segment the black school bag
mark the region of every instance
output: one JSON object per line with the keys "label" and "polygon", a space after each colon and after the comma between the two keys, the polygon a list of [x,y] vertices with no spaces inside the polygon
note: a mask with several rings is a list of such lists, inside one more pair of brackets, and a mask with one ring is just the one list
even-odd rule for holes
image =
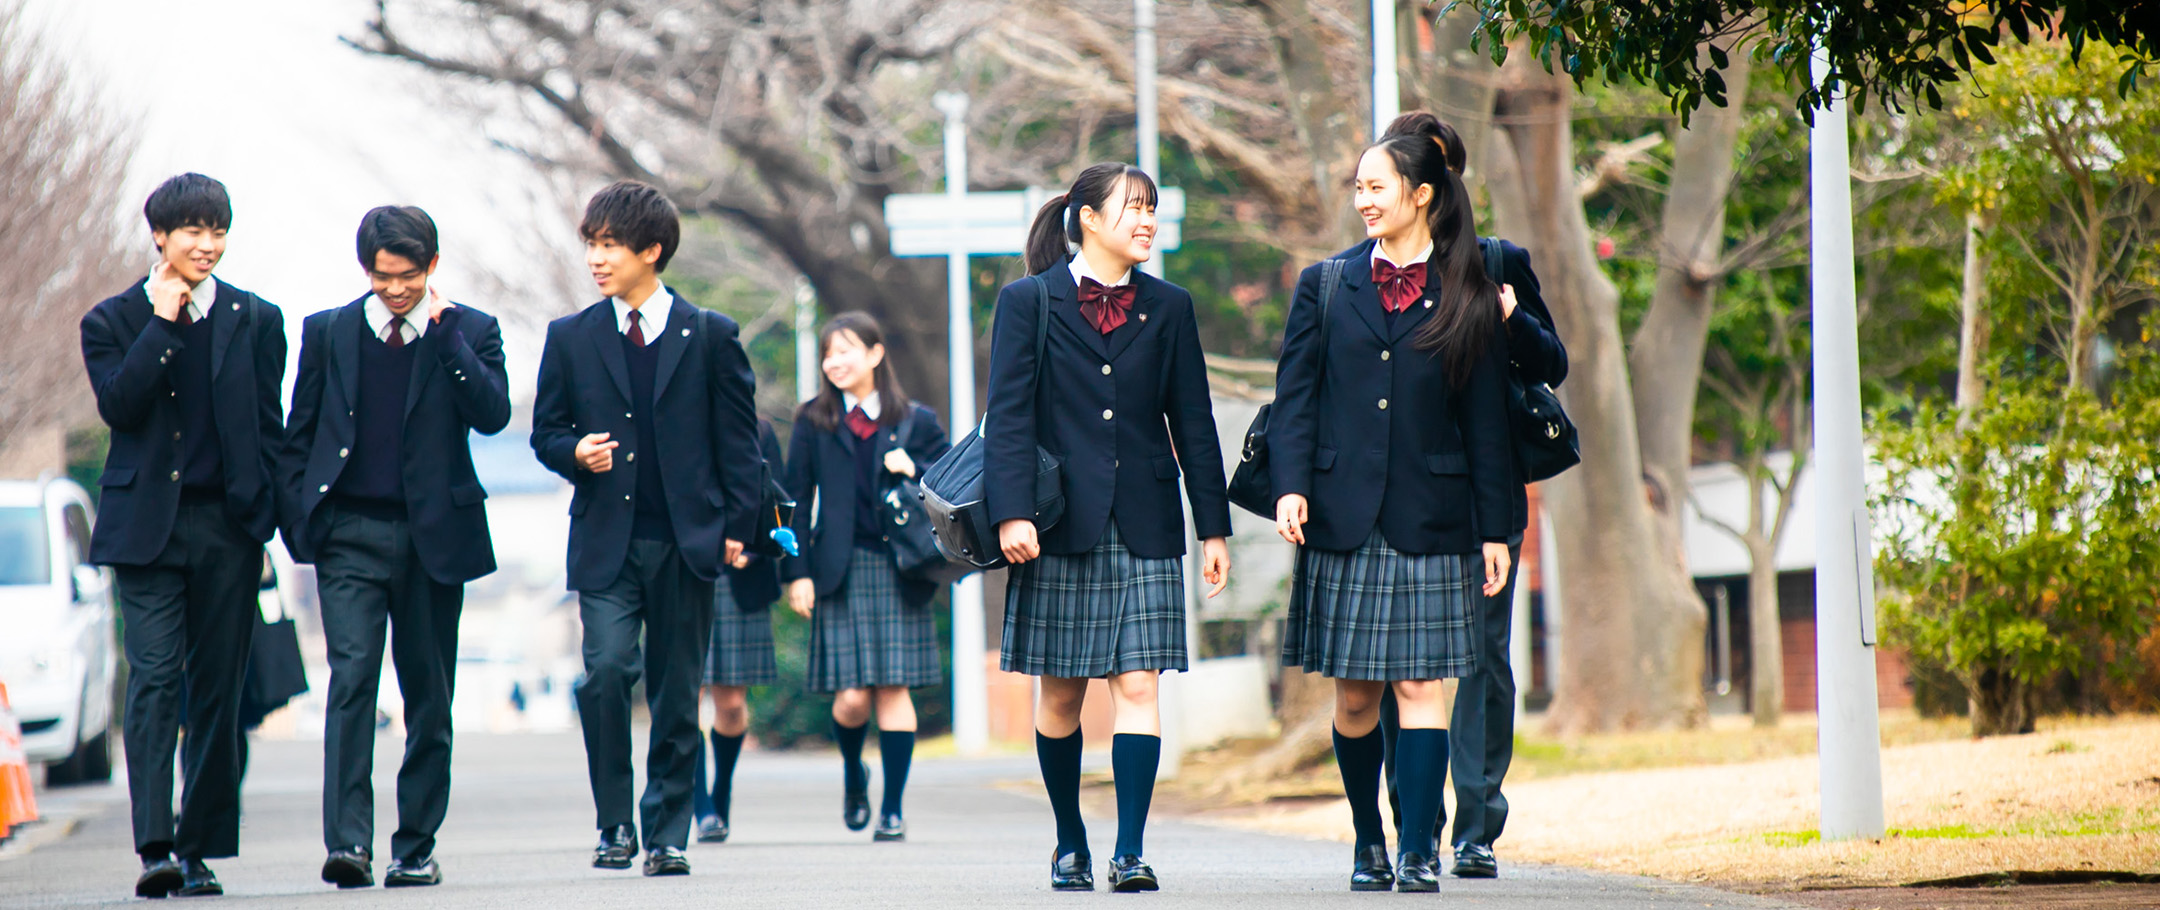
{"label": "black school bag", "polygon": [[[943,585],[955,582],[977,570],[971,564],[949,560],[936,540],[932,520],[919,484],[913,479],[901,478],[882,492],[880,499],[880,520],[902,577],[909,580]],[[899,423],[895,432],[903,443],[910,438],[916,411],[912,403]]]}
{"label": "black school bag", "polygon": [[[1004,568],[1007,564],[999,544],[997,530],[989,515],[985,492],[983,458],[988,415],[973,433],[968,434],[925,472],[921,485],[921,500],[928,511],[937,544],[949,560],[979,570]],[[1061,458],[1038,445],[1035,490],[1035,523],[1039,532],[1050,528],[1061,520],[1066,504],[1062,486]],[[1031,278],[1035,282],[1038,307],[1035,343],[1036,367],[1029,393],[1032,397],[1041,381],[1050,311],[1047,285],[1039,275]]]}
{"label": "black school bag", "polygon": [[[1555,476],[1580,463],[1578,433],[1555,393],[1546,383],[1524,383],[1512,361],[1507,372],[1509,414],[1515,452],[1526,482],[1538,482]],[[1503,281],[1503,248],[1497,239],[1479,238],[1486,274],[1497,285]]]}

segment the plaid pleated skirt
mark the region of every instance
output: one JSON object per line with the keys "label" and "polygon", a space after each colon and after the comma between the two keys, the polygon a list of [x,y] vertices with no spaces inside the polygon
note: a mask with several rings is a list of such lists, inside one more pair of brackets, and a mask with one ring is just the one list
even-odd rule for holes
{"label": "plaid pleated skirt", "polygon": [[733,595],[731,584],[724,578],[714,584],[715,596],[711,633],[702,681],[704,685],[739,686],[771,685],[779,681],[770,609],[743,610]]}
{"label": "plaid pleated skirt", "polygon": [[1001,659],[1003,670],[1030,675],[1069,678],[1097,678],[1136,670],[1188,669],[1185,629],[1185,592],[1180,559],[1135,557],[1123,544],[1113,515],[1097,544],[1086,553],[1070,555],[1049,554],[1010,570]]}
{"label": "plaid pleated skirt", "polygon": [[1282,654],[1283,664],[1339,679],[1390,681],[1465,677],[1473,667],[1472,610],[1480,594],[1482,558],[1474,554],[1404,554],[1389,546],[1377,528],[1356,551],[1345,552],[1302,547],[1296,560]]}
{"label": "plaid pleated skirt", "polygon": [[836,596],[819,598],[813,613],[808,651],[807,686],[812,692],[829,693],[845,689],[883,686],[934,686],[943,680],[934,619],[929,607],[908,607],[902,599],[896,561],[890,552],[865,548],[853,549],[845,582]]}

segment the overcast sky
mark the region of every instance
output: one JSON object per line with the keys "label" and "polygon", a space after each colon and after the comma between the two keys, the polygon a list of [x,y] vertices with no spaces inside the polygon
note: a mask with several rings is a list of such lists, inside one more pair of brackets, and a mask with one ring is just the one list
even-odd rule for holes
{"label": "overcast sky", "polygon": [[[359,216],[377,204],[414,204],[429,210],[441,230],[445,255],[437,283],[448,293],[500,316],[535,310],[558,311],[584,301],[585,286],[565,288],[538,276],[582,272],[577,241],[561,203],[518,157],[492,147],[469,109],[447,102],[441,83],[408,65],[367,57],[339,43],[340,34],[356,34],[373,6],[365,0],[28,0],[28,11],[71,71],[97,81],[114,111],[137,119],[139,142],[124,195],[129,223],[143,232],[143,267],[155,261],[139,212],[142,200],[163,178],[197,170],[222,180],[232,193],[236,219],[219,276],[284,308],[297,352],[299,316],[347,302],[368,290],[353,248]],[[538,352],[533,332],[516,332],[509,342],[513,395],[527,397]],[[500,294],[489,275],[526,286],[524,296],[580,299],[486,300],[473,293]]]}

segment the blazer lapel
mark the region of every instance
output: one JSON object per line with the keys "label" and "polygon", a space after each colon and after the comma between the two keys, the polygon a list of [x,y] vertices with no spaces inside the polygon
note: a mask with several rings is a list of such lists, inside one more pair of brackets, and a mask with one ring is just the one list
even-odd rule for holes
{"label": "blazer lapel", "polygon": [[1159,282],[1136,267],[1133,271],[1136,288],[1135,302],[1126,322],[1105,336],[1109,359],[1113,360],[1122,355],[1138,336],[1147,329],[1150,315],[1156,306]]}
{"label": "blazer lapel", "polygon": [[614,323],[614,311],[611,301],[604,300],[589,309],[584,333],[592,343],[605,368],[618,390],[624,402],[637,406],[632,396],[626,361],[621,345],[622,334]]}
{"label": "blazer lapel", "polygon": [[1102,333],[1089,323],[1079,312],[1076,287],[1068,270],[1064,275],[1055,274],[1061,269],[1053,269],[1042,277],[1048,286],[1052,310],[1071,332],[1105,361],[1111,359],[1108,345]]}
{"label": "blazer lapel", "polygon": [[357,401],[359,393],[359,374],[360,344],[367,331],[366,322],[362,309],[365,297],[342,308],[333,315],[328,331],[331,355],[331,368],[328,373],[339,385],[345,402]]}
{"label": "blazer lapel", "polygon": [[670,293],[673,302],[662,328],[662,334],[655,342],[659,347],[654,389],[654,403],[662,398],[672,377],[678,368],[687,350],[697,338],[692,327],[696,323],[697,308]]}
{"label": "blazer lapel", "polygon": [[1397,316],[1389,340],[1391,345],[1398,343],[1427,318],[1436,306],[1439,295],[1437,276],[1428,277],[1428,282],[1423,294],[1410,308]]}
{"label": "blazer lapel", "polygon": [[219,280],[215,297],[210,310],[216,314],[210,317],[212,324],[211,371],[213,378],[220,374],[233,339],[245,317],[253,314],[241,306],[241,293]]}
{"label": "blazer lapel", "polygon": [[[413,342],[414,347],[412,371],[402,419],[409,420],[412,412],[422,397],[424,388],[437,373],[440,355],[435,352],[440,344],[441,331],[438,323]],[[419,319],[427,319],[425,312],[418,312]]]}
{"label": "blazer lapel", "polygon": [[1346,299],[1337,302],[1347,304],[1367,326],[1374,336],[1384,341],[1389,339],[1385,314],[1376,287],[1373,282],[1370,258],[1373,241],[1367,241],[1349,253],[1343,272],[1344,285],[1349,292]]}

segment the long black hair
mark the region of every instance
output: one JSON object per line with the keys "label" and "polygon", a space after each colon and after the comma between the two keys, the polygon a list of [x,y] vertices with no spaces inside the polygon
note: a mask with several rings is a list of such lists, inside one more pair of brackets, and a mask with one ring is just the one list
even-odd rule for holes
{"label": "long black hair", "polygon": [[1458,387],[1466,384],[1479,359],[1484,355],[1500,323],[1499,288],[1495,276],[1487,276],[1477,239],[1471,201],[1458,173],[1466,154],[1454,130],[1429,112],[1415,111],[1397,117],[1374,148],[1383,151],[1402,177],[1406,197],[1422,184],[1430,184],[1436,193],[1424,212],[1434,245],[1427,271],[1439,281],[1441,308],[1422,323],[1412,341],[1418,348],[1436,353],[1443,358],[1447,378]]}
{"label": "long black hair", "polygon": [[[849,311],[836,315],[820,329],[818,349],[820,362],[828,352],[833,339],[842,332],[851,333],[866,349],[883,344],[882,329],[874,317],[863,311]],[[892,366],[891,349],[887,348],[885,357],[873,370],[873,377],[880,404],[878,423],[885,426],[895,426],[911,407]],[[820,369],[818,394],[798,408],[797,420],[808,420],[822,431],[832,431],[839,425],[845,409],[842,391]]]}
{"label": "long black hair", "polygon": [[1079,211],[1083,206],[1100,212],[1121,184],[1130,187],[1149,208],[1157,205],[1158,193],[1154,180],[1141,168],[1122,162],[1104,162],[1091,165],[1080,173],[1067,193],[1053,197],[1039,210],[1032,223],[1025,249],[1025,262],[1028,275],[1039,274],[1067,260],[1070,246],[1081,243],[1083,230]]}

